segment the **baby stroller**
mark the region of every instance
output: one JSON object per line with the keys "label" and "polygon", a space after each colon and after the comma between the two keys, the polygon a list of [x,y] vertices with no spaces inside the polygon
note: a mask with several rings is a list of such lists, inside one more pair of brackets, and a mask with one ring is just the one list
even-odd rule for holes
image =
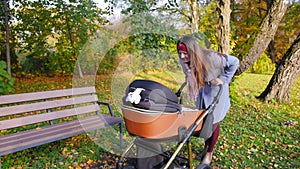
{"label": "baby stroller", "polygon": [[[192,145],[191,147],[190,137],[203,130],[203,123],[205,118],[208,114],[212,113],[217,103],[222,89],[222,85],[219,85],[219,90],[212,103],[207,110],[200,110],[195,108],[182,105],[182,91],[186,83],[183,83],[177,93],[173,93],[169,88],[157,82],[149,80],[135,80],[126,88],[126,95],[123,99],[122,111],[127,131],[132,135],[136,136],[135,140],[125,151],[118,162],[116,167],[117,169],[130,168],[134,168],[136,167],[126,167],[123,163],[125,156],[134,145],[138,147],[136,152],[137,156],[145,155],[141,158],[137,158],[136,168],[166,169],[172,168],[176,169],[193,168]],[[178,142],[178,146],[174,153],[164,150],[159,143],[168,141],[171,140]],[[185,144],[187,144],[188,158],[184,158],[177,155]],[[201,165],[196,168],[200,169],[211,168],[208,165]]]}

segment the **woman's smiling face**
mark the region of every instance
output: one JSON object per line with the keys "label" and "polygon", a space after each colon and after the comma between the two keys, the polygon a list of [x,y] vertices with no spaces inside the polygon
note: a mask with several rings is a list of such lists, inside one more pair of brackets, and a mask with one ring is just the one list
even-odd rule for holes
{"label": "woman's smiling face", "polygon": [[190,61],[190,58],[187,52],[182,50],[179,50],[178,53],[179,56],[182,61],[186,63]]}

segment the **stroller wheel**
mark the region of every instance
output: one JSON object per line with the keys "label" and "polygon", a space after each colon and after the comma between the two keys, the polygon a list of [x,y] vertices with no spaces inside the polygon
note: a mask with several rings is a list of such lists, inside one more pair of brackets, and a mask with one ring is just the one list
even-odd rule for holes
{"label": "stroller wheel", "polygon": [[124,162],[122,161],[118,161],[117,164],[116,168],[112,168],[115,169],[135,169],[135,167],[133,166],[124,166]]}
{"label": "stroller wheel", "polygon": [[124,162],[122,161],[118,161],[117,164],[116,169],[123,169],[124,165]]}
{"label": "stroller wheel", "polygon": [[209,165],[205,164],[200,164],[199,167],[198,165],[196,169],[211,169],[211,167]]}

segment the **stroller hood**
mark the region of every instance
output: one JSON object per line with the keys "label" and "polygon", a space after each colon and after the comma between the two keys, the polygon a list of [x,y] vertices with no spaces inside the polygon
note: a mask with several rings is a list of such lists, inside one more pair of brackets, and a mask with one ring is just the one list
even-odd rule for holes
{"label": "stroller hood", "polygon": [[130,83],[128,87],[126,88],[125,95],[122,100],[124,105],[150,110],[154,110],[166,112],[176,112],[181,110],[181,106],[178,102],[178,98],[176,94],[172,92],[169,88],[157,82],[149,80],[134,80],[134,81]]}

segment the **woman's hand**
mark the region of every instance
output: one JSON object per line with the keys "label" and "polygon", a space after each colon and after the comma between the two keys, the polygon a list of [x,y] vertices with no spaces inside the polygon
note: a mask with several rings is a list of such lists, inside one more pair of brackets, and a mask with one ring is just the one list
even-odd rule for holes
{"label": "woman's hand", "polygon": [[217,78],[213,80],[212,79],[211,84],[216,86],[224,83],[221,79]]}

